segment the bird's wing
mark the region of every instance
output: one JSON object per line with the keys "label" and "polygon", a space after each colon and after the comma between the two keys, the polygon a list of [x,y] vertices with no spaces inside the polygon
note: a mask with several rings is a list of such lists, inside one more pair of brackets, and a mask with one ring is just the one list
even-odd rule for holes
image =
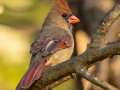
{"label": "bird's wing", "polygon": [[[33,56],[32,64],[31,64],[29,69],[21,81],[18,88],[21,87],[24,88],[28,88],[33,84],[35,80],[38,80],[41,76],[45,67],[45,65],[47,62],[49,58],[48,57],[58,51],[63,49],[68,48],[72,45],[69,44],[71,44],[70,40],[70,36],[69,35],[64,37],[59,38],[61,37],[55,39],[45,38],[43,43],[42,39],[41,41],[39,40],[35,43],[32,44],[32,48],[30,49],[32,49],[31,53],[32,53],[34,57]],[[18,90],[20,89],[16,89]]]}
{"label": "bird's wing", "polygon": [[32,44],[30,52],[33,56],[36,56],[39,52],[41,56],[47,56],[51,54],[56,52],[57,51],[61,49],[65,49],[66,48],[71,47],[72,43],[72,39],[70,35],[68,33],[64,32],[64,34],[59,36],[60,35],[56,36],[58,35],[54,36],[56,35],[51,36],[53,35],[47,36],[39,37],[39,39],[38,39],[34,42]]}

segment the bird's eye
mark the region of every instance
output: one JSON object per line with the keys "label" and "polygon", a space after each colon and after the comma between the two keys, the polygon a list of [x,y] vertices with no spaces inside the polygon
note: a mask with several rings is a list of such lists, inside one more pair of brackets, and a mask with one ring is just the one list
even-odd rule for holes
{"label": "bird's eye", "polygon": [[63,12],[62,17],[67,17],[67,15],[68,14],[64,13]]}

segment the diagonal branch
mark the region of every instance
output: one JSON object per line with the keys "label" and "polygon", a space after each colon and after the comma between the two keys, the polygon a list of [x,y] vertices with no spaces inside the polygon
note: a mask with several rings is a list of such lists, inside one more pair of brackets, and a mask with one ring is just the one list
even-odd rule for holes
{"label": "diagonal branch", "polygon": [[72,58],[72,59],[57,65],[53,67],[51,67],[44,72],[42,79],[35,82],[28,90],[39,90],[60,79],[71,74],[72,73],[74,73],[76,68],[81,66],[81,69],[83,68],[82,66],[86,66],[91,65],[99,61],[104,59],[105,58],[109,56],[116,55],[120,54],[120,42],[112,44],[111,44],[104,48],[100,49],[90,49],[85,53],[82,55]]}
{"label": "diagonal branch", "polygon": [[84,78],[96,85],[100,87],[105,90],[119,90],[108,83],[104,81],[98,79],[97,77],[93,76],[88,72],[87,73],[87,69],[84,67],[83,69],[79,68],[81,69],[78,68],[77,73],[83,77]]}
{"label": "diagonal branch", "polygon": [[109,30],[109,29],[112,25],[120,16],[120,0],[117,0],[116,4],[115,5],[112,9],[110,12],[109,10],[109,12],[104,18],[101,22],[101,23],[98,27],[96,31],[93,36],[93,41],[91,45],[89,46],[94,47],[99,47],[101,45],[101,41],[105,41],[104,38],[104,37]]}

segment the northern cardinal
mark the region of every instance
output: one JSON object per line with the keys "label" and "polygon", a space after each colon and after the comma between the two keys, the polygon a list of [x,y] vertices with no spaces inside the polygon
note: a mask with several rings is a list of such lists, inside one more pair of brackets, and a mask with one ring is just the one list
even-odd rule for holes
{"label": "northern cardinal", "polygon": [[[20,82],[17,87],[16,90],[20,90],[23,88],[29,88],[36,80],[40,79],[43,73],[43,72],[47,66],[51,64],[52,65],[57,62],[57,63],[61,62],[65,60],[68,60],[72,54],[74,46],[74,44],[73,37],[71,32],[72,30],[72,24],[73,26],[76,22],[77,23],[81,21],[75,16],[74,16],[70,10],[69,6],[68,6],[66,1],[64,0],[56,0],[55,4],[49,13],[44,23],[41,31],[38,36],[36,40],[32,43],[30,52],[31,52],[32,55],[31,60],[30,66],[28,70],[21,81]],[[60,51],[64,51],[66,53],[64,53]],[[62,55],[59,54],[62,53]],[[52,58],[55,57],[54,59]],[[68,55],[65,55],[66,54]]]}

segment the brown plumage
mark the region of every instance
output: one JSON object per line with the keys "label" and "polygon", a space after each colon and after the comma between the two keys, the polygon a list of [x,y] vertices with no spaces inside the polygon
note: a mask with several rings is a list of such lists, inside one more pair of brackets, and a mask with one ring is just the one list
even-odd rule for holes
{"label": "brown plumage", "polygon": [[[44,71],[46,66],[51,64],[53,65],[57,63],[59,63],[65,60],[68,60],[72,54],[74,45],[74,43],[71,31],[72,28],[72,20],[74,23],[76,19],[76,23],[80,21],[79,20],[73,16],[70,14],[72,14],[65,1],[66,0],[56,0],[56,2],[54,6],[49,13],[44,23],[41,31],[34,42],[33,42],[31,46],[30,53],[32,54],[30,66],[27,72],[24,76],[22,80],[20,81],[19,85],[18,85],[16,90],[20,90],[22,88],[28,88],[37,80],[42,76],[43,71]],[[70,21],[71,23],[69,23]]]}
{"label": "brown plumage", "polygon": [[72,14],[71,9],[69,7],[67,2],[65,1],[67,0],[56,0],[55,4],[54,8],[55,6],[55,10],[56,8],[58,13],[59,12],[62,16],[63,13]]}

